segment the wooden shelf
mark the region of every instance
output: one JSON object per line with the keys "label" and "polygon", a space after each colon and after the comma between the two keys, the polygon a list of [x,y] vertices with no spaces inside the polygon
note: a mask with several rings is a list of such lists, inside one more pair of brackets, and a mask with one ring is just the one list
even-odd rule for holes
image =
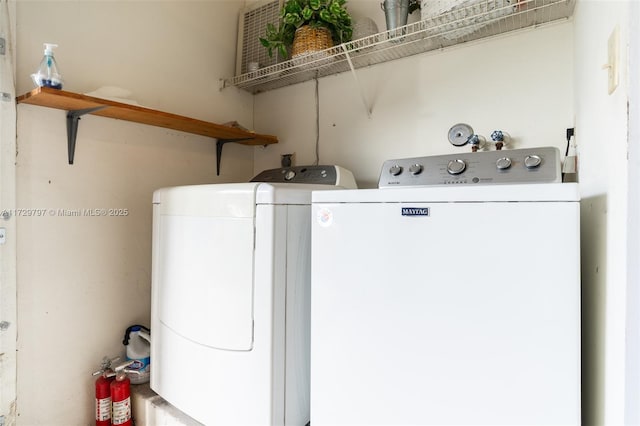
{"label": "wooden shelf", "polygon": [[277,143],[278,139],[274,136],[259,134],[238,128],[222,125],[142,107],[50,88],[40,87],[17,98],[17,103],[22,103],[58,109],[67,110],[69,153],[69,163],[73,165],[73,156],[75,148],[75,138],[79,116],[86,114],[118,119],[191,133],[217,139],[218,167],[218,174],[221,149],[224,144],[231,142],[247,145],[265,145]]}

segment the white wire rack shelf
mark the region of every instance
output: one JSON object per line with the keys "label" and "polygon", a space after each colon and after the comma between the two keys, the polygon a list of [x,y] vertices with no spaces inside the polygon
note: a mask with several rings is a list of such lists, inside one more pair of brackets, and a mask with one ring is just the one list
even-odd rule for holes
{"label": "white wire rack shelf", "polygon": [[521,29],[538,26],[572,16],[576,0],[489,0],[473,1],[461,1],[462,6],[408,25],[338,45],[320,52],[279,63],[224,80],[223,87],[235,86],[255,94],[306,81],[397,59]]}

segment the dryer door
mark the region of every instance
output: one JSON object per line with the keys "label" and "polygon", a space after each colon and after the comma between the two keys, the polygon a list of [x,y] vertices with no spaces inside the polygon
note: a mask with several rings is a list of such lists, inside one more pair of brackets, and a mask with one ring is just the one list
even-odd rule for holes
{"label": "dryer door", "polygon": [[[158,287],[158,316],[162,323],[184,337],[197,343],[214,348],[245,351],[253,348],[253,275],[254,253],[254,220],[253,213],[255,206],[253,191],[248,191],[245,200],[238,200],[238,193],[234,194],[234,202],[248,203],[236,209],[228,209],[236,213],[222,215],[197,208],[198,203],[186,203],[195,207],[191,212],[177,211],[169,206],[157,206],[156,218],[159,222],[156,229],[159,234],[155,248],[158,252],[155,283]],[[224,203],[224,196],[217,194],[206,194],[219,202]],[[179,210],[184,210],[184,203]]]}

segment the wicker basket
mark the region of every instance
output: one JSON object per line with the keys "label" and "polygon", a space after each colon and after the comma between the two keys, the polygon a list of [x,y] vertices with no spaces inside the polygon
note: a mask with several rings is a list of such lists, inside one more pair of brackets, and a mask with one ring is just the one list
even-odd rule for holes
{"label": "wicker basket", "polygon": [[331,33],[326,27],[313,27],[306,25],[296,29],[292,50],[291,58],[297,58],[327,49],[333,46],[331,35]]}

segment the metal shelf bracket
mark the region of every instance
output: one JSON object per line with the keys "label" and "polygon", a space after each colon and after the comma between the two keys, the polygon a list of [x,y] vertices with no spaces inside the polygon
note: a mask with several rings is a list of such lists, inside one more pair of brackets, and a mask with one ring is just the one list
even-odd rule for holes
{"label": "metal shelf bracket", "polygon": [[218,177],[220,174],[220,168],[222,152],[222,148],[226,143],[230,143],[239,142],[251,139],[252,138],[239,138],[235,139],[217,139],[216,144],[216,172]]}
{"label": "metal shelf bracket", "polygon": [[68,162],[71,166],[74,161],[75,148],[78,128],[78,124],[81,116],[100,110],[107,108],[107,106],[101,106],[97,107],[70,111],[67,112],[67,128],[68,150]]}

